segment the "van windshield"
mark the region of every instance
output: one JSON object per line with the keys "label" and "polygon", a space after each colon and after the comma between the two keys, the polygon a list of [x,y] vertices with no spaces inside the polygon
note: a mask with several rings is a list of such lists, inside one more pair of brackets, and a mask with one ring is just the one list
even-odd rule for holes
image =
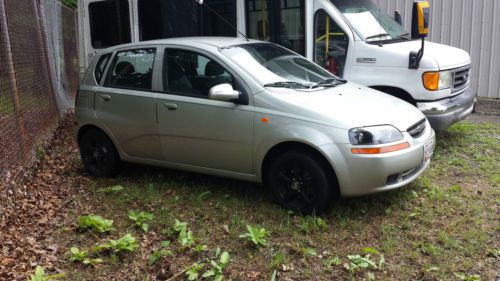
{"label": "van windshield", "polygon": [[329,81],[328,85],[333,85],[341,79],[324,70],[324,69],[301,56],[275,44],[269,43],[250,43],[225,48],[221,49],[223,54],[257,80],[262,86],[278,86],[300,88],[309,88],[319,83],[323,86],[327,86],[325,81]]}
{"label": "van windshield", "polygon": [[362,36],[368,42],[377,41],[375,42],[394,40],[410,40],[409,33],[398,23],[383,11],[371,0],[330,0],[343,15],[360,36]]}

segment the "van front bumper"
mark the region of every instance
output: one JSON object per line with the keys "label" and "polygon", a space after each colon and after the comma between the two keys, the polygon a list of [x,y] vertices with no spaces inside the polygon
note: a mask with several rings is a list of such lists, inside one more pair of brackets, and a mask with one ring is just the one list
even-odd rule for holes
{"label": "van front bumper", "polygon": [[474,110],[476,102],[476,94],[469,86],[465,91],[458,95],[453,97],[437,101],[427,102],[417,102],[417,106],[426,116],[434,130],[438,131],[445,130],[455,123],[465,119],[471,115]]}

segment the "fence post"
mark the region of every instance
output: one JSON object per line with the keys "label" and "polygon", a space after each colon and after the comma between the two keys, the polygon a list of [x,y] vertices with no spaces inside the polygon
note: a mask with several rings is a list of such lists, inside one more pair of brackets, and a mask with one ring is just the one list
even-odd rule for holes
{"label": "fence post", "polygon": [[24,121],[23,116],[17,83],[17,81],[13,59],[8,27],[6,14],[4,0],[0,0],[0,17],[1,31],[0,36],[4,37],[4,46],[0,46],[0,47],[6,51],[8,73],[11,86],[13,101],[14,111],[16,118],[17,125],[20,138],[20,146],[23,162],[26,158],[26,137]]}

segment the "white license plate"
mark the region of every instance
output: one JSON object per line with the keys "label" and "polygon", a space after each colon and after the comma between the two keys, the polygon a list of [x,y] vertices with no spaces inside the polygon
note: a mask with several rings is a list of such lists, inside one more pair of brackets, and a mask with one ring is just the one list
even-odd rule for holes
{"label": "white license plate", "polygon": [[429,140],[424,146],[424,150],[423,159],[424,162],[428,161],[433,155],[435,146],[434,139]]}

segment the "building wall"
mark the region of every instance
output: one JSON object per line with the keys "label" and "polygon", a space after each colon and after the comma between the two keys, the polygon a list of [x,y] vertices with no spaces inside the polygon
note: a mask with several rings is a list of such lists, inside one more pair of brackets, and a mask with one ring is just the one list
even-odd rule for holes
{"label": "building wall", "polygon": [[[500,0],[429,0],[431,7],[431,16],[430,23],[431,27],[429,40],[435,42],[457,47],[468,51],[472,60],[472,86],[481,97],[500,98]],[[410,31],[413,0],[374,0],[380,7],[392,16],[397,9],[401,12],[406,30]]]}

